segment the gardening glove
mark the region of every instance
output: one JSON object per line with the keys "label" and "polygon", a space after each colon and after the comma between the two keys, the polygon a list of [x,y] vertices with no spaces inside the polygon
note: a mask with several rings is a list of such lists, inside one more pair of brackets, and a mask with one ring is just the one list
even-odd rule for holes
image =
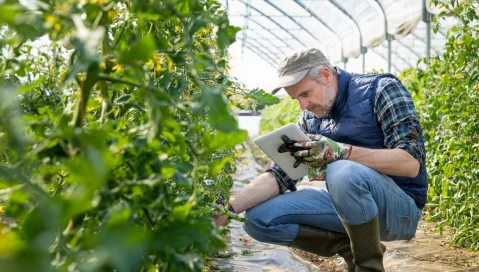
{"label": "gardening glove", "polygon": [[304,148],[304,150],[299,150],[294,153],[295,158],[300,158],[302,162],[309,166],[308,175],[310,181],[317,180],[324,181],[326,177],[327,164],[340,159],[348,159],[352,146],[347,144],[339,143],[324,136],[308,134],[308,137],[312,140],[308,142],[304,141],[299,141],[294,144],[298,147]]}
{"label": "gardening glove", "polygon": [[[281,139],[285,142],[278,148],[278,152],[281,153],[289,152],[291,156],[293,156],[296,160],[292,167],[296,168],[302,163],[306,163],[303,157],[294,156],[294,153],[303,150],[309,150],[309,147],[295,146],[298,141],[292,140],[288,137],[286,135],[282,135]],[[317,168],[308,167],[308,177],[310,181],[319,180],[324,182],[326,175],[326,166],[321,167]]]}
{"label": "gardening glove", "polygon": [[308,134],[308,136],[312,141],[297,141],[294,145],[297,147],[304,149],[296,151],[293,155],[302,159],[309,167],[318,168],[324,166],[337,160],[343,159],[347,159],[351,151],[352,145],[340,143],[321,135],[316,135]]}
{"label": "gardening glove", "polygon": [[[292,140],[287,136],[282,134],[281,139],[282,139],[284,143],[278,147],[278,152],[281,153],[289,152],[291,156],[293,156],[294,158],[294,153],[301,150],[305,150],[305,148],[296,146],[294,145],[299,141],[293,140]],[[296,160],[294,164],[293,165],[294,168],[297,168],[303,161],[301,157],[295,157]]]}

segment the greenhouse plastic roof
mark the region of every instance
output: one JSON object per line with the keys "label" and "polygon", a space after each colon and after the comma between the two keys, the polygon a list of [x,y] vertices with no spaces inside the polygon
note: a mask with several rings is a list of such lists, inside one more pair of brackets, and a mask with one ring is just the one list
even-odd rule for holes
{"label": "greenhouse plastic roof", "polygon": [[[241,43],[242,49],[251,51],[275,68],[281,60],[291,51],[305,47],[317,47],[323,51],[332,64],[363,72],[381,68],[385,71],[397,72],[405,68],[416,66],[420,57],[440,54],[444,47],[446,30],[455,23],[452,17],[441,22],[441,27],[436,34],[428,27],[431,17],[440,12],[440,9],[430,7],[425,0],[223,0],[222,2],[228,13],[231,24],[242,28],[237,37],[237,41]],[[428,51],[428,32],[430,46]]]}

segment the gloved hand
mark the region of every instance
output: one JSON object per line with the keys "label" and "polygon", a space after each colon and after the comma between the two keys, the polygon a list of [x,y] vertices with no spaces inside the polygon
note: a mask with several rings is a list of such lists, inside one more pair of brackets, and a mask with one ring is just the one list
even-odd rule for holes
{"label": "gloved hand", "polygon": [[[291,156],[294,156],[294,153],[301,150],[305,150],[305,148],[295,146],[295,144],[299,141],[293,140],[292,140],[287,136],[282,134],[281,138],[284,142],[283,144],[278,147],[278,152],[281,153],[289,152]],[[294,168],[296,168],[303,162],[301,157],[295,157],[296,159],[295,163],[293,165]]]}
{"label": "gloved hand", "polygon": [[294,147],[303,148],[293,153],[293,156],[300,159],[306,164],[310,167],[316,168],[320,168],[328,164],[337,160],[343,159],[347,159],[349,157],[352,147],[351,145],[347,144],[340,143],[321,135],[316,135],[308,134],[308,136],[312,141],[297,141],[294,145]]}
{"label": "gloved hand", "polygon": [[[304,150],[309,150],[309,147],[296,146],[295,144],[299,142],[295,140],[292,140],[288,137],[286,135],[282,135],[281,139],[285,142],[277,149],[279,153],[289,152],[291,156],[295,157],[296,161],[293,165],[294,168],[296,168],[302,163],[306,163],[303,157],[293,155],[297,152]],[[324,181],[326,176],[326,166],[316,168],[308,167],[308,177],[310,181],[318,180],[320,181]]]}

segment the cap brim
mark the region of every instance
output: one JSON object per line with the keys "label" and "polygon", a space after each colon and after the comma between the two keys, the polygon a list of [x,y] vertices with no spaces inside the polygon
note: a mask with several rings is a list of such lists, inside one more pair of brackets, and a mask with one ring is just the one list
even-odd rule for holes
{"label": "cap brim", "polygon": [[293,74],[289,75],[279,78],[278,79],[273,90],[272,89],[271,94],[275,94],[276,93],[282,88],[294,85],[303,79],[309,71],[311,69],[306,69]]}

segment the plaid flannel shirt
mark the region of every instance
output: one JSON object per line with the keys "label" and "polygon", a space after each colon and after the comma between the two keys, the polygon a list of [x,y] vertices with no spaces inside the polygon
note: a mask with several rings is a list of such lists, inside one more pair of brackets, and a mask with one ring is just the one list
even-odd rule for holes
{"label": "plaid flannel shirt", "polygon": [[[403,149],[417,159],[422,167],[425,163],[425,156],[426,154],[424,145],[420,138],[421,127],[415,111],[414,104],[411,95],[398,79],[390,78],[381,78],[378,83],[375,99],[375,104],[374,111],[381,126],[385,138],[384,143],[385,147],[390,149],[397,148]],[[296,183],[302,179],[295,180],[291,179],[279,166],[273,164],[265,171],[273,173],[278,183],[281,195],[287,190],[296,191]],[[299,124],[305,131],[307,128],[300,118]]]}

